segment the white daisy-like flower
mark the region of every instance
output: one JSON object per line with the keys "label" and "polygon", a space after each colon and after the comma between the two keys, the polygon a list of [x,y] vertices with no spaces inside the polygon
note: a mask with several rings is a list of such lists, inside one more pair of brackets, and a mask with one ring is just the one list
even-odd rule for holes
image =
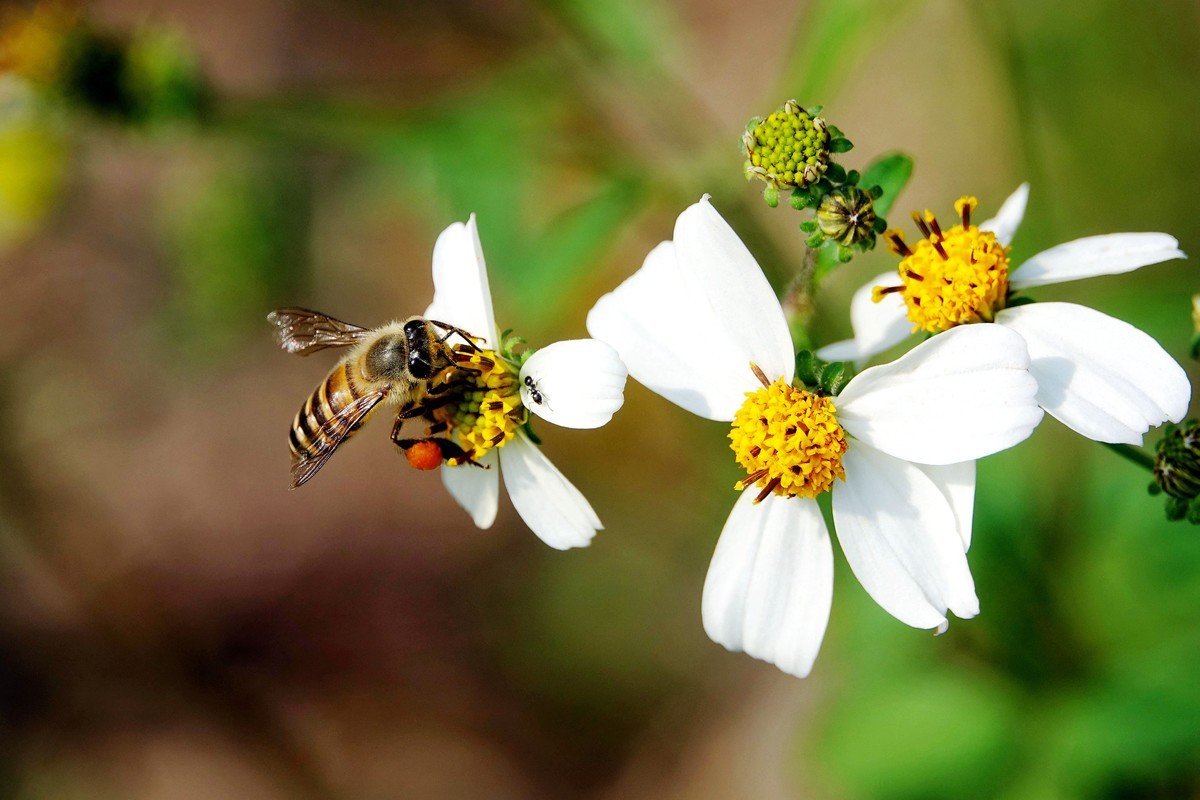
{"label": "white daisy-like flower", "polygon": [[456,402],[435,412],[450,434],[483,468],[467,463],[441,468],[444,485],[480,528],[490,528],[497,515],[501,474],[516,511],[538,537],[557,550],[587,545],[602,525],[586,499],[554,466],[527,433],[527,411],[557,425],[573,428],[593,428],[605,425],[622,404],[627,371],[614,349],[595,339],[561,341],[537,350],[526,358],[514,357],[505,348],[495,321],[487,273],[474,215],[465,223],[452,224],[438,237],[433,256],[434,299],[426,311],[426,317],[470,331],[482,352],[475,354],[476,366],[484,366],[473,385],[456,392]]}
{"label": "white daisy-like flower", "polygon": [[733,423],[729,436],[737,461],[749,473],[737,486],[744,490],[725,524],[706,579],[702,604],[703,626],[710,637],[730,650],[744,651],[799,677],[810,672],[826,627],[832,596],[833,559],[830,538],[815,497],[831,490],[835,530],[847,559],[866,591],[890,614],[914,627],[943,629],[948,611],[967,619],[980,610],[964,552],[969,542],[975,475],[973,460],[1024,440],[1042,418],[1022,338],[997,326],[964,328],[925,343],[894,363],[865,370],[850,381],[836,398],[792,386],[796,362],[784,312],[754,258],[705,197],[678,217],[673,239],[652,249],[641,269],[595,305],[587,320],[590,334],[613,345],[638,381],[689,411],[710,419]]}
{"label": "white daisy-like flower", "polygon": [[891,249],[903,258],[897,271],[880,275],[854,293],[850,314],[855,337],[817,350],[820,359],[863,361],[904,340],[915,329],[934,333],[967,323],[995,323],[1024,337],[1032,360],[1030,370],[1039,383],[1038,401],[1047,412],[1078,433],[1101,442],[1141,445],[1144,432],[1168,420],[1178,422],[1186,413],[1191,391],[1185,372],[1152,337],[1125,322],[1078,304],[1052,302],[1009,305],[1011,291],[1101,275],[1118,274],[1185,256],[1175,238],[1163,233],[1122,233],[1085,237],[1041,252],[1014,268],[1010,265],[1007,248],[1022,219],[1028,194],[1027,183],[1006,200],[996,217],[973,227],[969,219],[978,202],[970,196],[956,202],[961,224],[943,231],[930,211],[917,219],[925,238],[910,248],[896,230],[884,233]]}

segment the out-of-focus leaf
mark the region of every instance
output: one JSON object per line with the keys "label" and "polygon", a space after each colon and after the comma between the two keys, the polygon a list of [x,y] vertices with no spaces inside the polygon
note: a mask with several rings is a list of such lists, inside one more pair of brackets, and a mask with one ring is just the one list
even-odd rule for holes
{"label": "out-of-focus leaf", "polygon": [[791,59],[784,69],[777,97],[784,99],[793,97],[802,103],[827,103],[837,90],[841,81],[864,59],[873,44],[886,34],[894,33],[899,26],[897,21],[907,15],[915,4],[912,0],[896,0],[892,2],[879,2],[875,0],[820,0],[811,5],[808,12],[799,21]]}
{"label": "out-of-focus leaf", "polygon": [[1009,767],[1015,733],[1016,710],[1002,688],[955,672],[912,674],[905,681],[883,682],[868,689],[864,687],[837,707],[836,714],[814,740],[815,761],[826,775],[849,788],[854,796],[878,798],[987,797]]}
{"label": "out-of-focus leaf", "polygon": [[551,318],[562,307],[564,290],[586,272],[642,204],[641,181],[622,167],[595,159],[578,141],[577,122],[582,111],[558,72],[539,62],[516,66],[477,89],[415,117],[395,134],[379,140],[379,159],[370,165],[373,181],[385,180],[384,190],[420,210],[434,231],[475,212],[501,323],[525,327]]}
{"label": "out-of-focus leaf", "polygon": [[873,202],[877,215],[884,216],[889,212],[898,196],[911,177],[913,170],[913,159],[904,153],[891,153],[875,160],[865,169],[859,185],[867,189],[878,184],[883,190],[882,196]]}
{"label": "out-of-focus leaf", "polygon": [[595,263],[620,230],[638,210],[642,194],[637,182],[630,180],[615,180],[590,199],[556,217],[525,248],[527,256],[516,263],[498,263],[494,268],[495,274],[504,276],[521,310],[522,319],[535,323],[545,318],[561,301],[566,287],[576,280],[588,265]]}
{"label": "out-of-focus leaf", "polygon": [[675,31],[675,26],[664,5],[656,0],[611,0],[601,3],[590,0],[542,0],[541,5],[547,11],[556,15],[593,48],[621,62],[632,65],[643,65],[664,59],[675,54],[679,38]]}
{"label": "out-of-focus leaf", "polygon": [[162,219],[174,287],[166,318],[175,341],[211,351],[233,342],[248,327],[260,324],[271,299],[291,295],[306,277],[309,205],[307,184],[296,166],[282,160],[266,159],[249,154],[222,160],[218,166],[180,176],[168,185],[162,210]]}

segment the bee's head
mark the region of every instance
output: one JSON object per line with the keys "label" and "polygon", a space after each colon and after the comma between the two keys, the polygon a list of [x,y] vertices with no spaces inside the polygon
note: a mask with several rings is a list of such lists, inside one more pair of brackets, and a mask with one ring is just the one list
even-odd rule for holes
{"label": "bee's head", "polygon": [[427,380],[448,364],[442,352],[444,348],[435,331],[427,320],[420,318],[413,318],[406,322],[403,328],[405,340],[407,344],[407,368],[413,377],[422,380]]}

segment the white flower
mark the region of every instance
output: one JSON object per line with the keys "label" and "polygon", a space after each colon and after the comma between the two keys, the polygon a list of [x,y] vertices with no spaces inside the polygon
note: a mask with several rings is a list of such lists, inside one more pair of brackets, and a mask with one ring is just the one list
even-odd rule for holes
{"label": "white flower", "polygon": [[[586,546],[602,525],[586,499],[550,462],[521,426],[506,431],[509,438],[487,450],[478,460],[486,469],[468,465],[442,467],[443,484],[481,529],[491,527],[497,514],[501,473],[515,509],[533,532],[550,546],[559,549]],[[553,424],[575,428],[602,427],[622,405],[626,369],[614,350],[604,343],[589,339],[558,342],[534,352],[520,367],[517,383],[507,391],[506,401],[517,407],[504,424],[521,418],[520,405]],[[467,222],[450,225],[438,238],[433,254],[434,299],[426,311],[426,317],[470,331],[484,350],[497,351],[502,346],[495,321],[486,267],[473,214]]]}
{"label": "white flower", "polygon": [[974,490],[974,460],[1025,439],[1043,416],[1034,399],[1036,384],[1027,371],[1029,360],[1020,337],[1000,327],[967,327],[928,341],[894,363],[862,371],[836,398],[821,398],[792,386],[794,354],[783,310],[753,257],[705,198],[679,215],[673,240],[654,248],[639,271],[597,303],[588,316],[589,333],[615,346],[635,379],[689,411],[710,419],[733,422],[731,438],[737,459],[748,470],[743,492],[724,526],[705,584],[701,613],[708,636],[731,650],[744,651],[801,677],[810,671],[826,627],[832,595],[833,559],[830,538],[814,496],[831,489],[835,528],[844,553],[860,583],[885,610],[910,626],[941,629],[950,610],[963,619],[978,614],[978,603],[966,559]]}
{"label": "white flower", "polygon": [[[1185,372],[1151,337],[1131,325],[1084,306],[1056,301],[1004,307],[1003,292],[993,308],[980,308],[982,319],[1013,330],[1025,339],[1031,359],[1030,370],[1039,383],[1038,401],[1047,412],[1077,432],[1096,441],[1140,445],[1145,431],[1168,420],[1178,422],[1186,414],[1191,391]],[[1008,286],[1016,290],[1100,275],[1123,273],[1172,259],[1186,257],[1173,237],[1162,233],[1119,233],[1082,238],[1039,253],[1010,271]],[[905,339],[914,328],[899,272],[895,271],[877,277],[857,291],[850,305],[855,339],[831,344],[816,353],[825,360],[865,360]],[[1008,246],[1024,214],[1029,185],[1022,185],[1003,205],[996,217],[977,226],[980,232],[992,231],[1000,245]],[[878,302],[872,302],[875,286],[886,287]],[[945,234],[952,239],[959,226]]]}

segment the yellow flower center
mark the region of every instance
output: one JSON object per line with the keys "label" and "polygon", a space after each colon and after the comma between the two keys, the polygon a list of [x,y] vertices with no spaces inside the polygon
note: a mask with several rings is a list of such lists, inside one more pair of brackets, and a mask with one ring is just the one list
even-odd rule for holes
{"label": "yellow flower center", "polygon": [[914,331],[940,332],[961,324],[993,321],[996,312],[1004,308],[1008,290],[1009,249],[1000,243],[993,232],[983,231],[970,223],[970,214],[979,205],[975,197],[962,197],[954,204],[962,223],[944,232],[931,212],[927,210],[923,216],[914,212],[913,218],[925,237],[911,248],[904,242],[902,233],[895,229],[883,234],[892,252],[903,257],[898,268],[903,285],[891,287],[875,287],[872,298],[878,303],[886,293],[901,292],[908,309],[908,317],[914,324]]}
{"label": "yellow flower center", "polygon": [[831,489],[834,479],[844,480],[842,458],[848,447],[846,433],[837,420],[833,400],[790,385],[781,379],[754,392],[748,392],[744,403],[735,416],[729,438],[737,461],[749,475],[737,483],[735,488],[744,489],[753,484],[761,489],[756,503],[771,493],[787,497],[814,497]]}
{"label": "yellow flower center", "polygon": [[[454,434],[468,458],[477,460],[491,449],[504,446],[527,420],[527,412],[520,399],[518,369],[493,350],[478,351],[460,345],[454,349],[461,357],[457,363],[465,370],[454,376],[455,382],[463,385],[454,389],[455,399],[432,410],[435,423],[442,423]],[[452,458],[445,462],[452,467],[463,462]]]}

